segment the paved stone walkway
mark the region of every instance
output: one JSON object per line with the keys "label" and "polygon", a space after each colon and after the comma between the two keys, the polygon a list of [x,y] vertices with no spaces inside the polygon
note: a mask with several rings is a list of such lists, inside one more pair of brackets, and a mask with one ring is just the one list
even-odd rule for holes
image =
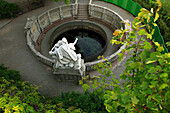
{"label": "paved stone walkway", "polygon": [[[0,25],[3,25],[1,29],[0,30],[0,64],[4,64],[12,69],[20,71],[20,73],[22,76],[23,80],[28,81],[32,84],[35,84],[42,87],[40,87],[40,93],[41,91],[44,95],[51,96],[56,96],[60,94],[62,92],[73,91],[77,91],[81,92],[83,91],[82,87],[78,85],[74,82],[69,81],[65,82],[60,82],[56,81],[50,67],[47,66],[38,61],[34,55],[31,52],[29,48],[26,43],[26,39],[24,35],[24,28],[27,17],[36,16],[53,7],[55,7],[64,4],[63,2],[59,2],[55,3],[51,0],[47,0],[44,7],[40,8],[37,9],[24,14],[16,18],[15,19],[4,26],[4,22],[0,19]],[[122,9],[116,6],[103,2],[95,1],[94,3],[112,8],[121,15],[124,19],[128,19],[133,20],[133,16]],[[124,62],[122,63],[118,63],[119,65],[113,67],[113,72],[117,75],[119,75],[124,69]],[[127,57],[126,57],[124,61],[125,61]],[[96,72],[93,73],[96,74]]]}

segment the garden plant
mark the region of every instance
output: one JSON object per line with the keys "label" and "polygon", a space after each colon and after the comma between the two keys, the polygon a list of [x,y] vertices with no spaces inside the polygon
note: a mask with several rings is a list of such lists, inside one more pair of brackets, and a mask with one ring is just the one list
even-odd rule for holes
{"label": "garden plant", "polygon": [[[125,29],[115,30],[113,39],[111,41],[112,44],[125,44],[126,48],[119,54],[119,60],[121,61],[123,57],[123,52],[128,52],[131,56],[127,61],[125,66],[126,66],[125,70],[119,75],[119,79],[111,70],[113,64],[106,59],[106,62],[101,62],[93,68],[97,69],[101,76],[96,76],[96,78],[90,81],[87,76],[84,80],[88,79],[88,83],[79,82],[83,85],[84,91],[88,91],[89,89],[93,89],[94,94],[103,100],[106,108],[108,112],[114,113],[129,113],[133,112],[137,113],[141,112],[142,113],[166,113],[170,112],[170,99],[169,94],[170,96],[169,88],[170,82],[169,84],[170,66],[170,53],[161,54],[164,49],[159,43],[154,41],[152,37],[154,30],[151,25],[156,26],[158,25],[155,23],[159,16],[158,12],[162,6],[160,1],[157,0],[157,7],[153,8],[149,11],[143,7],[138,15],[134,20],[132,24],[132,30]],[[123,39],[124,35],[128,31],[129,33],[129,38]],[[105,81],[108,76],[110,80]],[[152,50],[155,46],[156,50]],[[128,23],[125,24],[129,25]],[[154,21],[151,20],[154,19]]]}

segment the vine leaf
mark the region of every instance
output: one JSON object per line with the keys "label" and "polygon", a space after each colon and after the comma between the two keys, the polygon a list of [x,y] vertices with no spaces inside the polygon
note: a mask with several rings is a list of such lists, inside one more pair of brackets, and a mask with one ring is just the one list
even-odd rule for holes
{"label": "vine leaf", "polygon": [[137,104],[139,101],[136,97],[135,95],[133,98],[131,98],[133,104]]}

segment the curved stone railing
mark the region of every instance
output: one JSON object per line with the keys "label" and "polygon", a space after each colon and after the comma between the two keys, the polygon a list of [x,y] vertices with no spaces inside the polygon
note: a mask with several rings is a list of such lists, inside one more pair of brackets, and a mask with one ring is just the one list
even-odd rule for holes
{"label": "curved stone railing", "polygon": [[[63,20],[67,18],[76,18],[76,17],[78,13],[78,6],[77,2],[74,4],[72,4],[60,6],[49,10],[43,13],[36,18],[35,17],[29,18],[27,20],[25,27],[25,32],[27,40],[27,43],[33,53],[37,58],[37,59],[46,64],[52,67],[55,62],[55,60],[54,60],[42,55],[40,52],[38,47],[40,43],[39,40],[40,35],[45,35],[44,32],[48,27],[54,23],[59,20]],[[126,29],[128,27],[121,21],[125,22],[124,21],[117,13],[113,11],[108,8],[97,5],[91,4],[91,1],[88,6],[89,6],[89,10],[88,8],[90,18],[97,18],[110,24],[111,26],[114,25],[116,29],[120,29],[122,27]],[[119,50],[111,55],[106,57],[109,61],[113,61],[118,58],[118,53],[120,53],[125,47],[125,45],[122,45]],[[86,66],[88,70],[90,70],[94,67],[93,66],[100,62],[104,62],[104,60],[96,60],[98,61],[89,62],[85,63]]]}
{"label": "curved stone railing", "polygon": [[122,26],[124,29],[124,25],[125,26],[123,22],[124,22],[123,18],[120,16],[115,12],[110,9],[109,8],[94,4],[89,3],[89,13],[90,17],[95,18],[97,18],[107,22],[111,25],[115,27],[115,29],[120,29]]}
{"label": "curved stone railing", "polygon": [[40,35],[46,28],[48,26],[52,24],[56,21],[58,20],[62,20],[66,18],[72,17],[76,17],[74,16],[77,15],[78,4],[76,2],[75,4],[65,5],[51,9],[45,12],[38,16],[38,18],[34,17],[30,18],[28,18],[25,26],[25,32],[27,40],[27,44],[33,53],[38,59],[39,60],[44,63],[50,66],[54,66],[53,65],[55,61],[49,58],[42,55],[39,51],[37,47],[38,43],[38,39]]}

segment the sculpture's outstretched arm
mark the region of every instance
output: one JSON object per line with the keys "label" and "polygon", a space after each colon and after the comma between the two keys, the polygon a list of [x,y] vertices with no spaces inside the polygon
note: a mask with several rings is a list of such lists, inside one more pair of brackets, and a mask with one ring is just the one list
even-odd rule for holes
{"label": "sculpture's outstretched arm", "polygon": [[77,43],[78,39],[77,37],[73,44],[75,45]]}

